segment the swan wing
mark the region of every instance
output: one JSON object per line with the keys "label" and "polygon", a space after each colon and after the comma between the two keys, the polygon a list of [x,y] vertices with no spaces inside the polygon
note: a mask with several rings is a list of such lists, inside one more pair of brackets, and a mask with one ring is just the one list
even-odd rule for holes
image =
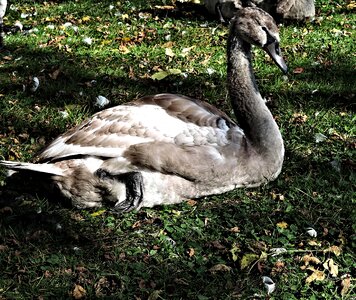
{"label": "swan wing", "polygon": [[97,113],[86,121],[55,139],[52,143],[39,154],[37,161],[41,162],[59,160],[68,157],[88,155],[111,158],[122,157],[123,153],[132,145],[144,144],[157,142],[187,147],[204,145],[219,146],[228,144],[228,130],[237,125],[222,112],[207,103],[182,96],[169,94],[161,94],[153,96],[147,96],[132,102],[107,109]]}

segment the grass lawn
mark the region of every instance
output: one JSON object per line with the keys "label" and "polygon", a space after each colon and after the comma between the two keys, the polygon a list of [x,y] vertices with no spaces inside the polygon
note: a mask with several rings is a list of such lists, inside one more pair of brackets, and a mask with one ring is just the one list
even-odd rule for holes
{"label": "grass lawn", "polygon": [[[286,78],[259,48],[254,51],[254,67],[261,92],[267,99],[284,137],[286,152],[284,167],[278,179],[260,188],[244,189],[181,204],[147,209],[118,216],[106,209],[81,211],[68,208],[52,199],[24,195],[12,203],[0,193],[0,299],[66,299],[70,298],[137,299],[355,299],[356,257],[355,132],[356,24],[355,1],[316,0],[316,19],[306,24],[284,24],[281,29],[283,55],[290,69]],[[182,11],[176,11],[174,0],[90,1],[13,1],[7,12],[4,24],[11,25],[18,19],[27,30],[23,33],[8,34],[5,38],[6,49],[0,52],[0,159],[29,161],[46,143],[98,110],[94,100],[100,95],[110,99],[110,107],[144,95],[165,92],[178,93],[206,100],[233,115],[227,99],[225,49],[228,28],[189,5]],[[276,284],[276,290],[268,295],[261,276],[269,276]],[[31,91],[34,76],[39,79],[39,88]],[[0,170],[0,186],[5,185],[5,170]],[[283,248],[282,253],[275,253],[275,248]]]}

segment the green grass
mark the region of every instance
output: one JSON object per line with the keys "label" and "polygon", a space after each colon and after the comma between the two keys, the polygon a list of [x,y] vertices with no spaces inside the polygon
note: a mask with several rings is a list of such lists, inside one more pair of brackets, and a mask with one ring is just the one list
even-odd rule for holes
{"label": "green grass", "polygon": [[[57,203],[53,199],[25,196],[12,203],[0,193],[0,299],[66,299],[70,297],[86,298],[128,299],[355,299],[356,256],[355,177],[355,15],[351,8],[353,2],[318,0],[316,21],[305,24],[286,24],[281,27],[283,53],[291,71],[286,79],[261,51],[255,50],[254,65],[261,93],[271,101],[271,109],[282,131],[286,148],[286,157],[282,173],[277,180],[259,188],[236,191],[183,204],[147,209],[118,216],[108,210],[92,211],[78,211]],[[231,114],[231,109],[226,102],[225,47],[227,28],[195,11],[175,12],[166,7],[151,9],[155,5],[172,5],[171,1],[83,1],[68,1],[57,2],[19,1],[14,4],[17,10],[8,10],[5,20],[6,25],[18,20],[35,30],[25,35],[19,33],[5,36],[7,49],[0,53],[0,159],[29,160],[50,140],[98,110],[94,105],[95,96],[102,95],[110,99],[113,106],[140,96],[161,92],[179,93],[206,100]],[[32,75],[40,78],[40,87],[34,94],[22,88]],[[268,296],[260,276],[269,276],[276,282],[277,290]],[[153,74],[168,69],[179,69],[182,74],[170,75],[159,81],[150,79]],[[288,252],[275,256],[271,256],[271,248],[284,247]],[[313,238],[305,232],[308,227],[315,228],[319,236]],[[317,144],[315,134],[323,134],[327,138]],[[174,58],[164,54],[168,46],[175,54]],[[85,37],[93,38],[91,46],[82,42]],[[21,13],[38,13],[21,20]],[[313,274],[320,279],[307,283]],[[74,26],[63,28],[65,22],[71,22]],[[306,263],[313,256],[320,261]],[[351,277],[350,287],[342,289]],[[5,184],[4,171],[0,183]],[[220,270],[214,271],[213,266],[220,266]],[[209,68],[215,71],[209,75]]]}

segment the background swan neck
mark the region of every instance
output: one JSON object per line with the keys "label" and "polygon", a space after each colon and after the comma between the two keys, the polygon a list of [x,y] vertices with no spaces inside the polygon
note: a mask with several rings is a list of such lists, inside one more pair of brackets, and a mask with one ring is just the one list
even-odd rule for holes
{"label": "background swan neck", "polygon": [[227,65],[227,69],[228,88],[233,109],[240,127],[243,129],[247,138],[257,152],[264,155],[269,154],[273,155],[278,149],[283,154],[283,143],[281,135],[271,113],[267,107],[259,92],[252,69],[251,58],[251,45],[238,37],[232,30],[228,38],[227,57],[228,58]]}

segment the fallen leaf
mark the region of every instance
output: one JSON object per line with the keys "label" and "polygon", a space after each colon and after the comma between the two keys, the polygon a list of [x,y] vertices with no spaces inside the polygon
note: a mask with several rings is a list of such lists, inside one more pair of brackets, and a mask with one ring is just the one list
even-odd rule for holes
{"label": "fallen leaf", "polygon": [[124,45],[120,45],[119,48],[120,53],[125,54],[130,53],[130,50]]}
{"label": "fallen leaf", "polygon": [[9,248],[5,245],[0,245],[0,252],[7,250]]}
{"label": "fallen leaf", "polygon": [[160,71],[158,72],[157,72],[151,76],[152,79],[157,80],[161,80],[167,77],[170,74],[166,71]]}
{"label": "fallen leaf", "polygon": [[102,215],[104,213],[105,213],[106,210],[104,209],[100,210],[99,210],[91,214],[92,217],[96,217]]}
{"label": "fallen leaf", "polygon": [[259,257],[257,254],[252,253],[248,253],[243,256],[241,260],[241,264],[240,266],[241,270],[245,269],[246,268],[251,264],[260,258]]}
{"label": "fallen leaf", "polygon": [[238,253],[240,252],[240,247],[239,249],[238,245],[235,244],[230,250],[231,256],[232,254],[232,259],[234,262],[237,261],[238,257]]}
{"label": "fallen leaf", "polygon": [[234,227],[229,230],[234,233],[239,233],[240,231],[239,227]]}
{"label": "fallen leaf", "polygon": [[351,285],[351,276],[347,274],[345,277],[345,278],[342,279],[341,284],[342,289],[341,290],[341,296],[345,296],[347,293]]}
{"label": "fallen leaf", "polygon": [[281,221],[283,222],[280,222],[276,224],[277,226],[278,227],[282,229],[286,229],[288,226],[288,225],[285,221]]}
{"label": "fallen leaf", "polygon": [[79,285],[75,285],[74,289],[72,293],[73,297],[76,299],[81,299],[85,297],[86,296],[86,292],[84,288],[83,287]]}
{"label": "fallen leaf", "polygon": [[312,241],[308,241],[308,244],[311,246],[321,246],[321,244],[314,240],[310,240]]}
{"label": "fallen leaf", "polygon": [[13,212],[12,208],[8,206],[6,206],[0,209],[0,213],[5,213],[12,214]]}
{"label": "fallen leaf", "polygon": [[82,19],[82,21],[86,22],[90,20],[90,16],[84,16]]}
{"label": "fallen leaf", "polygon": [[323,267],[327,270],[329,271],[332,276],[332,277],[336,277],[338,274],[338,267],[334,262],[332,258],[330,258],[326,260],[327,261],[323,263]]}
{"label": "fallen leaf", "polygon": [[221,272],[229,272],[231,269],[231,267],[227,266],[224,264],[218,264],[216,265],[215,265],[208,270],[212,273]]}
{"label": "fallen leaf", "polygon": [[308,118],[308,116],[306,114],[302,113],[294,113],[292,118],[291,121],[296,124],[301,124],[306,122]]}
{"label": "fallen leaf", "polygon": [[186,201],[189,206],[195,206],[197,203],[197,201],[190,199]]}
{"label": "fallen leaf", "polygon": [[223,250],[227,248],[226,247],[222,245],[219,241],[215,240],[216,241],[211,242],[212,246],[217,249],[219,250]]}
{"label": "fallen leaf", "polygon": [[195,251],[194,248],[189,248],[188,252],[188,256],[191,257],[195,255]]}
{"label": "fallen leaf", "polygon": [[300,67],[298,67],[294,69],[293,72],[295,74],[300,74],[304,72],[304,68]]}
{"label": "fallen leaf", "polygon": [[335,246],[332,246],[324,250],[324,252],[331,252],[335,254],[337,256],[339,256],[341,253],[341,249],[340,247],[333,245]]}
{"label": "fallen leaf", "polygon": [[49,74],[50,78],[54,80],[56,80],[58,77],[61,71],[60,69],[56,69],[55,71]]}
{"label": "fallen leaf", "polygon": [[183,72],[179,69],[173,68],[175,69],[168,69],[169,74],[176,75],[180,74]]}
{"label": "fallen leaf", "polygon": [[312,282],[313,281],[321,281],[325,279],[325,273],[322,271],[318,270],[311,266],[306,269],[313,271],[313,273],[309,276],[306,279],[306,283],[308,284]]}
{"label": "fallen leaf", "polygon": [[170,57],[174,57],[175,55],[171,48],[166,48],[165,50],[165,54]]}
{"label": "fallen leaf", "polygon": [[161,293],[161,290],[154,290],[149,296],[147,299],[150,300],[157,300],[155,299],[162,298],[158,295]]}
{"label": "fallen leaf", "polygon": [[303,256],[302,260],[306,266],[310,264],[308,263],[320,264],[321,262],[318,258],[311,255],[307,255]]}

